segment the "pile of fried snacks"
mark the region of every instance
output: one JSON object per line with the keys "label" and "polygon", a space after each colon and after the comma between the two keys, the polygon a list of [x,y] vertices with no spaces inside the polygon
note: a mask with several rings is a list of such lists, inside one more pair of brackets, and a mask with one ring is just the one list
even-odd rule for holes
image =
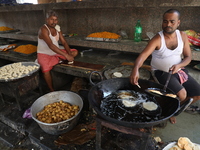
{"label": "pile of fried snacks", "polygon": [[185,137],[181,137],[177,140],[179,141],[171,148],[168,150],[200,150],[200,146],[196,144],[191,142],[189,138]]}
{"label": "pile of fried snacks", "polygon": [[27,54],[29,54],[33,53],[37,51],[37,46],[36,46],[29,44],[27,45],[23,45],[19,46],[13,50],[16,52]]}
{"label": "pile of fried snacks", "polygon": [[101,38],[115,39],[121,38],[119,37],[121,36],[115,33],[108,32],[104,31],[105,32],[99,32],[93,33],[88,35],[87,37]]}
{"label": "pile of fried snacks", "polygon": [[72,105],[69,103],[65,102],[61,100],[58,102],[56,102],[46,105],[43,110],[39,112],[36,114],[36,118],[40,121],[46,123],[55,123],[70,119],[71,118],[76,115],[79,111],[79,106],[77,105]]}

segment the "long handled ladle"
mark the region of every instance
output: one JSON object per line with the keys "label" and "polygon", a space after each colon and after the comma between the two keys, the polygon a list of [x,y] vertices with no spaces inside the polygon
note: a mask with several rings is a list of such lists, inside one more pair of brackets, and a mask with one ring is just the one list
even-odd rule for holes
{"label": "long handled ladle", "polygon": [[[152,95],[161,96],[162,95],[166,95],[167,94],[166,90],[170,79],[172,74],[172,70],[170,70],[168,75],[167,78],[167,79],[163,88],[164,89],[154,88],[149,88],[145,90],[147,92],[151,94]],[[154,91],[156,92],[153,92]]]}
{"label": "long handled ladle", "polygon": [[166,91],[166,89],[167,87],[172,74],[172,70],[170,70],[165,84],[163,90],[165,93]]}

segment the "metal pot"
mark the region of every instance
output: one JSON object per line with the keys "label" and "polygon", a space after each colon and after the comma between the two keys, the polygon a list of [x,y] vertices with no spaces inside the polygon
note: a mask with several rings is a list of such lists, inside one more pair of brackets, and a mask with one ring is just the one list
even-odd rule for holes
{"label": "metal pot", "polygon": [[[44,95],[39,98],[32,104],[31,108],[31,112],[32,118],[36,121],[43,131],[44,131],[49,134],[55,135],[59,135],[60,134],[65,133],[73,129],[76,125],[77,124],[80,117],[80,114],[83,107],[83,101],[81,97],[77,94],[73,92],[67,91],[55,91],[57,92],[52,92]],[[46,123],[42,122],[37,119],[36,118],[36,113],[40,112],[44,107],[45,106],[52,103],[60,101],[61,100],[64,100],[62,101],[67,102],[73,105],[78,105],[80,110],[79,111],[76,115],[69,119],[61,122],[55,123]]]}
{"label": "metal pot", "polygon": [[[24,74],[20,77],[17,77],[13,79],[8,79],[6,80],[0,79],[0,82],[11,82],[20,80],[24,80],[25,77],[32,76],[32,74],[34,74],[39,71],[40,67],[40,65],[38,63],[34,62],[17,62],[20,63],[24,66],[38,66],[38,68],[26,74]],[[10,64],[3,66],[3,67],[11,65],[12,64]]]}
{"label": "metal pot", "polygon": [[[180,104],[178,99],[165,96],[159,96],[155,97],[155,98],[157,102],[160,106],[162,110],[162,119],[156,121],[146,122],[134,122],[120,121],[116,119],[107,116],[102,113],[100,108],[101,100],[112,93],[117,91],[120,90],[132,90],[136,91],[145,92],[145,89],[152,87],[163,89],[163,85],[158,84],[154,82],[147,80],[139,79],[139,83],[141,87],[142,88],[138,88],[136,85],[132,85],[129,80],[129,78],[112,78],[114,79],[110,79],[102,81],[93,86],[90,90],[88,95],[89,101],[91,105],[100,117],[106,120],[119,125],[135,128],[141,128],[153,126],[161,123],[173,116],[179,110]],[[169,89],[165,90],[170,93],[173,93]]]}
{"label": "metal pot", "polygon": [[[23,74],[23,76],[12,79],[8,79],[6,80],[0,79],[0,94],[4,94],[15,98],[16,99],[19,110],[21,111],[21,107],[19,101],[20,103],[20,96],[24,95],[25,94],[29,91],[33,90],[39,87],[39,73],[40,65],[38,63],[32,62],[21,62],[22,65],[27,66],[38,66],[38,68],[32,71],[27,74]],[[3,103],[5,101],[2,96]],[[9,65],[4,65],[7,66]]]}

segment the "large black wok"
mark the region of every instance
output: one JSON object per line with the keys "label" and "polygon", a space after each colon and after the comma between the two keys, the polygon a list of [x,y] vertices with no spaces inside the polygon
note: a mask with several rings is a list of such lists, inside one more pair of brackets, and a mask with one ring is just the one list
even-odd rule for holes
{"label": "large black wok", "polygon": [[[101,112],[100,106],[101,102],[102,99],[110,94],[119,90],[132,90],[136,91],[145,92],[145,89],[153,87],[154,88],[158,88],[163,89],[163,85],[158,84],[154,82],[147,80],[139,79],[139,84],[142,88],[138,88],[136,85],[132,85],[129,80],[129,78],[112,78],[114,79],[110,79],[102,81],[93,86],[90,90],[88,95],[89,101],[91,105],[100,117],[110,122],[120,125],[128,127],[137,128],[149,127],[160,124],[161,123],[168,119],[176,114],[179,109],[180,105],[179,101],[178,99],[165,96],[155,96],[157,98],[155,98],[162,110],[162,119],[156,121],[146,122],[130,122],[118,120],[105,115]],[[170,93],[173,93],[169,89],[165,90]],[[155,95],[152,95],[150,96],[154,96]]]}

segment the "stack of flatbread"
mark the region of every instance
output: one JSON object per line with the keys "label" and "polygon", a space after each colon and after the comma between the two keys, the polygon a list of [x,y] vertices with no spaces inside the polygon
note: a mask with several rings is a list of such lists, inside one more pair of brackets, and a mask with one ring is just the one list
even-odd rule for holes
{"label": "stack of flatbread", "polygon": [[179,141],[175,144],[177,145],[175,145],[171,148],[168,150],[200,150],[200,146],[196,144],[191,142],[189,138],[185,137],[181,137],[177,140]]}

